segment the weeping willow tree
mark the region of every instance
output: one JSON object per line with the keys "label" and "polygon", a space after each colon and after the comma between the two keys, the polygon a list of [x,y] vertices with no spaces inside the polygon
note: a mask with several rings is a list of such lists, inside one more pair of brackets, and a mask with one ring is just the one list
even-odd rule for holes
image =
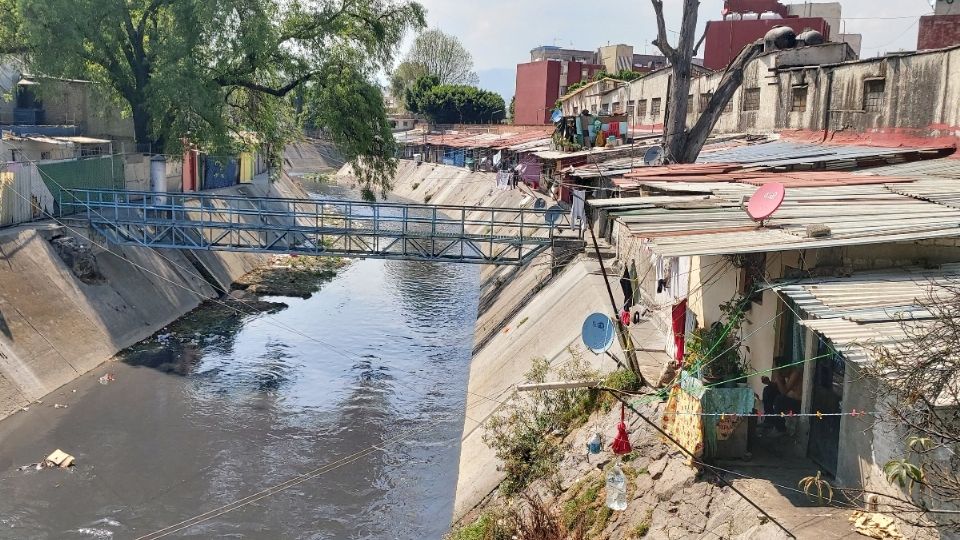
{"label": "weeping willow tree", "polygon": [[[211,147],[235,146],[250,131],[269,148],[276,149],[296,135],[301,121],[308,117],[326,130],[355,167],[369,191],[386,188],[395,169],[394,146],[375,74],[390,62],[405,32],[424,27],[424,10],[419,4],[402,0],[0,0],[0,52],[21,54],[32,72],[49,76],[85,79],[95,82],[132,118],[137,145],[156,154],[177,152],[184,138]],[[295,94],[303,107],[294,107]]]}

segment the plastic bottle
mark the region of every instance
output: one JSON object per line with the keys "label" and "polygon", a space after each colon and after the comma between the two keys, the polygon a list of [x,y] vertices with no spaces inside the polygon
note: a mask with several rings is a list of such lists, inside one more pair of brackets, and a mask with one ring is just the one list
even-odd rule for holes
{"label": "plastic bottle", "polygon": [[607,507],[615,511],[622,511],[627,508],[626,477],[620,467],[620,463],[618,461],[607,474],[606,479]]}
{"label": "plastic bottle", "polygon": [[602,449],[602,441],[600,433],[595,433],[594,437],[590,440],[587,444],[588,453],[596,455],[600,453]]}

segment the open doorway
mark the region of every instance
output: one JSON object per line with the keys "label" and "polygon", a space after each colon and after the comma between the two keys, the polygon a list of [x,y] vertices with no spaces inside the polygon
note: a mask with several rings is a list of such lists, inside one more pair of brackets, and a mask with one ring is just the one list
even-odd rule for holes
{"label": "open doorway", "polygon": [[810,412],[820,412],[826,415],[821,418],[811,418],[807,456],[836,478],[839,440],[841,421],[841,416],[825,416],[829,414],[836,414],[842,412],[845,370],[845,359],[841,354],[837,353],[822,340],[818,338],[815,359],[811,366],[814,370]]}

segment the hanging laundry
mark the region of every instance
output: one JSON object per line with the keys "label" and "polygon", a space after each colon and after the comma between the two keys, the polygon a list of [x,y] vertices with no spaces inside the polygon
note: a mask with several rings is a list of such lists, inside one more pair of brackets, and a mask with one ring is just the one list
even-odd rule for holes
{"label": "hanging laundry", "polygon": [[498,167],[502,159],[502,151],[500,151],[495,154],[492,159],[492,163],[494,167]]}
{"label": "hanging laundry", "polygon": [[682,367],[684,359],[684,352],[686,328],[687,300],[684,300],[672,307],[672,328],[674,339],[674,357]]}
{"label": "hanging laundry", "polygon": [[625,266],[623,274],[620,280],[620,284],[624,297],[624,309],[629,310],[633,305],[634,293],[633,284],[630,273],[629,268]]}
{"label": "hanging laundry", "polygon": [[666,281],[665,274],[665,264],[663,256],[657,256],[655,263],[655,268],[657,284],[657,293],[663,293],[665,288]]}
{"label": "hanging laundry", "polygon": [[509,171],[501,171],[497,173],[496,180],[496,184],[498,189],[503,191],[511,189],[511,182],[513,175],[513,173]]}
{"label": "hanging laundry", "polygon": [[571,230],[582,230],[585,225],[586,227],[585,203],[585,190],[573,190],[572,195],[573,203],[572,201],[570,220],[571,218]]}
{"label": "hanging laundry", "polygon": [[[702,407],[700,399],[688,393],[679,386],[674,386],[667,401],[661,421],[663,429],[686,450],[694,455],[696,460],[702,457],[704,448],[703,437],[703,430]],[[693,459],[689,459],[688,464],[693,465]]]}
{"label": "hanging laundry", "polygon": [[641,295],[640,288],[639,275],[636,264],[636,260],[635,259],[631,261],[630,270],[630,275],[633,291],[632,304],[635,305],[639,304],[641,301]]}

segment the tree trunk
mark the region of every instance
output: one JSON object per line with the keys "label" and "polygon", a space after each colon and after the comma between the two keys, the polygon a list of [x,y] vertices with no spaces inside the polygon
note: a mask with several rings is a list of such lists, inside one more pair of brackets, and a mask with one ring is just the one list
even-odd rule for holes
{"label": "tree trunk", "polygon": [[667,40],[662,11],[662,1],[655,0],[654,5],[657,15],[660,34],[655,43],[669,60],[672,66],[672,75],[669,87],[669,96],[664,127],[664,148],[667,159],[673,162],[678,162],[685,153],[687,133],[688,99],[692,75],[692,59],[696,38],[696,29],[700,0],[684,0],[683,17],[679,41],[676,48],[671,47]]}
{"label": "tree trunk", "polygon": [[131,107],[134,126],[134,135],[138,153],[139,152],[151,153],[159,150],[153,148],[153,142],[150,133],[151,116],[144,101],[130,100]]}
{"label": "tree trunk", "polygon": [[763,44],[761,40],[745,47],[738,56],[727,68],[717,88],[714,92],[707,106],[694,126],[687,135],[684,147],[675,155],[678,163],[695,163],[707,139],[722,115],[724,109],[743,82],[745,67],[763,52]]}

